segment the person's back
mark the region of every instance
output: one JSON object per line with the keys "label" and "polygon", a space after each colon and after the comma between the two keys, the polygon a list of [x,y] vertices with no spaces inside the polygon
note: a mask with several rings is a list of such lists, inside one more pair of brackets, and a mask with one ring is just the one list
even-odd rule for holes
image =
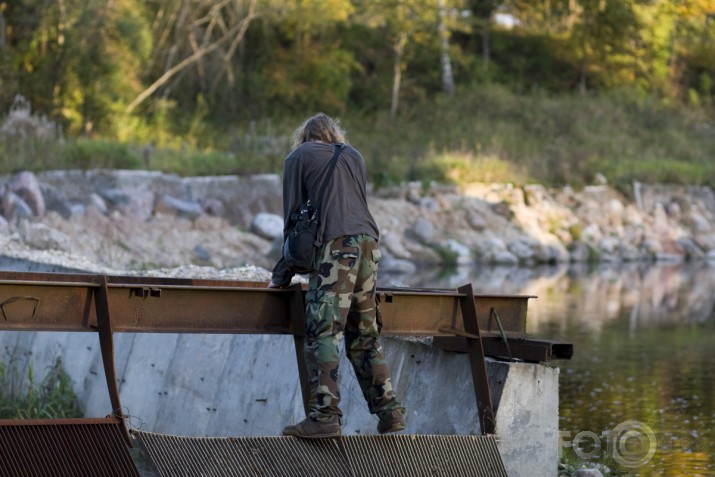
{"label": "person's back", "polygon": [[284,179],[291,178],[300,182],[289,184],[288,188],[284,188],[284,210],[293,211],[309,198],[315,203],[321,203],[320,220],[324,227],[319,230],[320,243],[344,235],[366,233],[379,240],[378,228],[368,208],[366,192],[366,173],[364,160],[358,151],[349,145],[344,147],[337,162],[325,195],[319,198],[320,186],[325,176],[334,151],[334,144],[319,142],[306,142],[294,149],[285,160],[284,169]]}
{"label": "person's back", "polygon": [[[375,296],[378,266],[381,256],[378,246],[379,231],[367,205],[365,163],[358,151],[348,145],[342,150],[324,197],[317,197],[337,143],[345,143],[344,133],[335,121],[321,113],[307,120],[294,132],[294,148],[284,162],[284,203],[285,231],[290,229],[290,214],[302,203],[309,199],[320,204],[320,225],[316,242],[318,248],[306,298],[306,342],[305,353],[311,388],[310,412],[304,421],[285,428],[283,434],[309,438],[339,436],[342,412],[339,407],[340,397],[338,379],[339,352],[338,343],[344,336],[346,353],[352,364],[370,411],[379,416],[378,432],[383,433],[404,430],[404,409],[396,399],[380,340],[378,319],[379,311]],[[274,270],[270,287],[283,287],[289,285],[293,275],[281,257]]]}

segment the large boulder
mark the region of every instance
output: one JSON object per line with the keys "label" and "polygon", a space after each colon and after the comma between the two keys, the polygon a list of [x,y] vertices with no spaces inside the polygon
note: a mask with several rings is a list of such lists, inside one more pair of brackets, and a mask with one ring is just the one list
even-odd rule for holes
{"label": "large boulder", "polygon": [[284,221],[280,215],[262,212],[256,215],[251,223],[250,228],[251,232],[256,234],[266,239],[271,240],[277,239],[283,237]]}
{"label": "large boulder", "polygon": [[10,191],[20,197],[31,209],[34,215],[38,217],[44,217],[46,210],[45,200],[41,190],[40,184],[35,176],[32,172],[26,171],[20,173],[13,178],[9,185]]}

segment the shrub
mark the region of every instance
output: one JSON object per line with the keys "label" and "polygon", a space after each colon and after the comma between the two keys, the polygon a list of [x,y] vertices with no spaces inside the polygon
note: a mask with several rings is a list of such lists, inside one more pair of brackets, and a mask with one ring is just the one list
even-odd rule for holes
{"label": "shrub", "polygon": [[72,386],[71,380],[64,370],[61,359],[58,357],[40,384],[36,387],[33,365],[28,365],[27,388],[22,386],[22,380],[15,360],[11,359],[9,366],[0,362],[0,418],[7,419],[44,419],[82,417],[82,413]]}

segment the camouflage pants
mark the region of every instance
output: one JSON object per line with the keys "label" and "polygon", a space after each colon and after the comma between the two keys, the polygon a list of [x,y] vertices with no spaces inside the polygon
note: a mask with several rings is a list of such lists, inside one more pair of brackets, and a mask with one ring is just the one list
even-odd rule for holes
{"label": "camouflage pants", "polygon": [[340,358],[338,345],[344,336],[346,354],[352,364],[358,381],[371,413],[378,413],[389,410],[402,409],[393,392],[390,375],[380,341],[380,331],[377,316],[375,293],[378,264],[381,256],[376,240],[365,234],[341,237],[323,244],[316,256],[316,266],[310,277],[309,288],[306,296],[307,327],[305,353],[311,385],[310,415],[319,420],[335,415],[343,416],[339,407],[340,397],[338,378],[338,370]]}

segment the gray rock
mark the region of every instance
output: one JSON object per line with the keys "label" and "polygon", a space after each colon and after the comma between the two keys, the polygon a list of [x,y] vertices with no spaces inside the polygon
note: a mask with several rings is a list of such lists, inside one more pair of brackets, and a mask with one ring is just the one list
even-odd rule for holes
{"label": "gray rock", "polygon": [[155,202],[155,196],[153,192],[149,190],[133,190],[128,196],[128,202],[119,206],[118,209],[123,211],[141,220],[147,221],[153,214]]}
{"label": "gray rock", "polygon": [[687,258],[692,259],[701,259],[705,257],[705,252],[692,238],[684,237],[677,240],[677,244],[682,248]]}
{"label": "gray rock", "polygon": [[129,205],[129,194],[125,191],[117,189],[100,189],[98,193],[101,198],[109,203],[114,206],[125,205]]}
{"label": "gray rock", "polygon": [[108,207],[106,201],[99,195],[95,193],[90,193],[87,199],[88,206],[96,209],[104,215],[108,214]]}
{"label": "gray rock", "polygon": [[86,210],[86,206],[83,204],[73,204],[70,206],[71,214],[72,215],[80,215],[80,216],[84,214]]}
{"label": "gray rock", "polygon": [[10,229],[10,225],[6,219],[2,216],[0,214],[0,234],[4,234],[8,233]]}
{"label": "gray rock", "polygon": [[250,225],[250,231],[266,239],[271,240],[281,238],[283,237],[284,221],[280,215],[262,212],[256,215]]}
{"label": "gray rock", "polygon": [[597,223],[590,223],[584,227],[581,234],[584,240],[593,242],[597,241],[601,238],[602,234],[599,227]]}
{"label": "gray rock", "polygon": [[19,196],[8,189],[6,189],[3,195],[2,202],[2,206],[3,216],[9,220],[12,220],[18,218],[29,218],[33,216],[33,211],[29,205]]}
{"label": "gray rock", "polygon": [[422,196],[422,183],[418,181],[414,181],[407,184],[407,188],[406,197],[407,200],[413,203],[418,203]]}
{"label": "gray rock", "polygon": [[571,261],[580,263],[589,261],[591,253],[589,247],[586,243],[580,241],[576,241],[571,244],[570,249],[570,257]]}
{"label": "gray rock", "polygon": [[477,231],[481,231],[485,229],[487,224],[485,218],[478,212],[473,210],[469,210],[467,214],[467,221],[471,228]]}
{"label": "gray rock", "polygon": [[662,246],[660,242],[656,240],[650,239],[645,239],[641,244],[641,248],[646,254],[651,255],[659,254],[662,250]]}
{"label": "gray rock", "polygon": [[497,251],[490,260],[495,264],[506,265],[513,265],[518,264],[519,260],[517,256],[510,252],[506,250],[502,251]]}
{"label": "gray rock", "polygon": [[194,260],[192,261],[196,264],[200,264],[202,265],[206,264],[210,264],[211,259],[211,255],[204,247],[200,245],[196,245],[193,249]]}
{"label": "gray rock", "polygon": [[205,213],[209,215],[219,217],[223,217],[225,213],[225,208],[224,204],[220,200],[213,198],[205,198],[199,201]]}
{"label": "gray rock", "polygon": [[394,233],[388,232],[381,234],[380,241],[383,248],[392,255],[398,258],[402,258],[407,259],[411,258],[411,253],[407,250],[402,242],[401,237]]}
{"label": "gray rock", "polygon": [[521,261],[526,261],[531,260],[534,256],[534,251],[532,248],[532,243],[524,238],[521,238],[507,245],[507,249]]}
{"label": "gray rock", "polygon": [[561,263],[568,262],[570,258],[568,251],[563,246],[550,244],[546,245],[541,244],[537,244],[533,247],[534,257],[535,261],[539,263]]}
{"label": "gray rock", "polygon": [[439,204],[434,197],[423,197],[418,200],[418,206],[430,212],[439,212],[440,208]]}
{"label": "gray rock", "polygon": [[503,217],[509,220],[513,219],[514,214],[509,203],[505,201],[501,201],[499,202],[490,204],[491,208],[494,213]]}
{"label": "gray rock", "polygon": [[383,257],[379,265],[379,272],[382,273],[405,274],[414,274],[417,270],[417,266],[412,262],[408,260],[396,258],[387,251],[382,248],[382,255]]}
{"label": "gray rock", "polygon": [[41,185],[41,191],[45,200],[46,208],[47,211],[54,211],[56,212],[65,219],[69,219],[73,213],[72,206],[64,193],[60,189],[50,185]]}
{"label": "gray rock", "polygon": [[607,178],[601,173],[596,173],[593,181],[595,185],[606,185],[608,182]]}
{"label": "gray rock", "polygon": [[435,229],[431,221],[423,217],[420,217],[413,226],[410,230],[421,243],[425,244],[429,244],[433,242],[435,238]]}
{"label": "gray rock", "polygon": [[639,260],[643,258],[641,253],[638,248],[634,245],[629,243],[621,243],[619,247],[619,254],[622,261],[631,262]]}
{"label": "gray rock", "polygon": [[464,265],[471,264],[473,261],[470,249],[463,244],[453,239],[450,239],[443,243],[443,247],[452,253],[456,255],[455,265]]}
{"label": "gray rock", "polygon": [[10,190],[16,194],[29,205],[34,215],[38,217],[44,217],[46,210],[45,200],[41,190],[40,185],[35,175],[31,172],[26,171],[18,174],[10,183]]}
{"label": "gray rock", "polygon": [[599,243],[599,247],[604,255],[610,255],[615,254],[620,244],[620,240],[616,239],[615,237],[607,236],[602,239]]}
{"label": "gray rock", "polygon": [[70,249],[71,242],[68,236],[61,232],[51,228],[44,224],[38,223],[23,222],[22,231],[23,237],[26,244],[40,250],[61,250],[66,251]]}
{"label": "gray rock", "polygon": [[199,203],[192,201],[188,201],[167,195],[163,195],[157,202],[154,207],[155,212],[173,213],[180,217],[195,219],[203,214],[203,209]]}

